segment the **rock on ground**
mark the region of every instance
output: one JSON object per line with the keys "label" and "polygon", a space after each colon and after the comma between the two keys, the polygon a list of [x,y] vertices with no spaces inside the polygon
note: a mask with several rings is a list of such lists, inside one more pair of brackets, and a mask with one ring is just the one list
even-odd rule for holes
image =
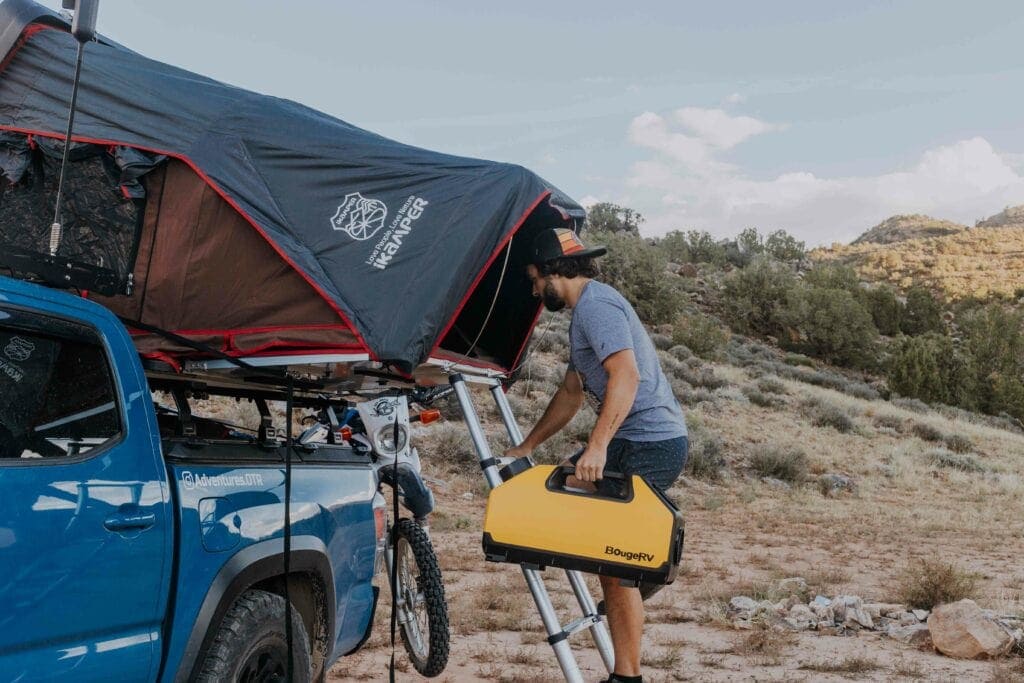
{"label": "rock on ground", "polygon": [[935,649],[948,656],[965,659],[982,659],[1000,657],[1009,653],[1014,644],[1014,638],[993,620],[985,616],[982,611],[974,601],[967,599],[958,602],[936,607],[928,618],[928,626]]}

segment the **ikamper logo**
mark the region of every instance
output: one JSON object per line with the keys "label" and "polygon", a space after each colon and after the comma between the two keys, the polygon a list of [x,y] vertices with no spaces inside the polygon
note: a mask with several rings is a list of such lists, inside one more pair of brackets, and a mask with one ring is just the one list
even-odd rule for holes
{"label": "ikamper logo", "polygon": [[363,197],[359,192],[347,194],[331,220],[332,229],[344,232],[354,239],[359,240],[366,240],[372,238],[384,226],[388,211],[386,205],[380,200]]}

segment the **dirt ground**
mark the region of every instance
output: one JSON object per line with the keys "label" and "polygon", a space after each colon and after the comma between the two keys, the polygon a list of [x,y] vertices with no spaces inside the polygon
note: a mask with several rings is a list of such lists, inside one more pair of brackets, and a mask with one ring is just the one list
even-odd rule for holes
{"label": "dirt ground", "polygon": [[[688,408],[689,422],[723,439],[727,468],[722,479],[710,482],[685,477],[671,492],[685,514],[687,534],[682,572],[676,583],[648,602],[644,653],[645,681],[763,681],[896,680],[1024,682],[1024,661],[1016,657],[998,662],[957,661],[933,652],[921,652],[872,632],[843,637],[806,633],[775,637],[735,629],[723,613],[730,596],[750,594],[760,582],[803,576],[814,591],[830,597],[842,593],[861,596],[865,602],[898,602],[897,579],[914,558],[943,558],[978,576],[975,598],[982,607],[1019,615],[1024,607],[1024,435],[959,416],[911,409],[880,400],[862,400],[828,389],[786,380],[785,405],[766,408],[742,400],[736,388],[751,380],[739,369],[727,365],[718,371],[732,383],[715,400]],[[428,472],[448,483],[438,487],[432,534],[443,569],[452,627],[451,658],[442,681],[558,681],[561,676],[518,566],[486,563],[479,545],[486,491],[477,469],[432,461],[422,448]],[[840,471],[858,482],[855,493],[826,498],[813,483],[779,489],[749,472],[749,453],[766,444],[801,447],[809,456],[811,476]],[[388,602],[385,588],[373,637],[362,651],[335,664],[328,680],[385,680],[388,661]],[[966,437],[983,471],[969,472],[934,464],[934,443],[920,437],[922,424]],[[832,403],[853,416],[855,427],[846,433],[812,423],[802,408],[810,398]],[[572,638],[586,681],[599,681],[606,675],[586,632]],[[548,569],[544,576],[565,622],[578,615],[563,573]],[[417,680],[398,643],[400,679]]]}

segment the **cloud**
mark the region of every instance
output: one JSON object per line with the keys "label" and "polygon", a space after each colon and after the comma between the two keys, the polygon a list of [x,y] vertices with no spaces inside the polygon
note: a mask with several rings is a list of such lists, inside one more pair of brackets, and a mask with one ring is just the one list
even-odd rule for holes
{"label": "cloud", "polygon": [[712,146],[721,149],[730,149],[753,136],[783,128],[781,126],[764,122],[748,116],[733,116],[720,109],[708,109],[693,107],[685,107],[674,112],[674,119],[692,132],[698,137]]}
{"label": "cloud", "polygon": [[925,213],[969,224],[1008,205],[1024,203],[1024,177],[1017,169],[1018,156],[999,153],[981,136],[926,150],[912,166],[873,176],[823,178],[806,171],[789,172],[765,179],[751,177],[736,165],[722,161],[722,154],[754,136],[780,130],[783,126],[744,116],[732,116],[722,110],[687,107],[674,111],[670,120],[649,111],[634,118],[628,129],[630,142],[655,154],[632,165],[626,183],[647,219],[643,232],[657,235],[675,229],[705,229],[719,236],[733,236],[740,230],[754,225],[764,232],[782,228],[812,244],[850,240],[888,216],[899,213]]}
{"label": "cloud", "polygon": [[724,104],[731,105],[741,104],[746,101],[746,97],[740,93],[734,92],[727,96],[724,100]]}

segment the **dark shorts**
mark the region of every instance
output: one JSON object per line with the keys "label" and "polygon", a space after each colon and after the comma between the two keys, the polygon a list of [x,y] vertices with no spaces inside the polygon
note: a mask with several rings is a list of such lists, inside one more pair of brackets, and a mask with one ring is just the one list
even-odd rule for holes
{"label": "dark shorts", "polygon": [[[605,471],[620,472],[627,475],[637,474],[642,476],[650,483],[656,486],[664,492],[668,490],[680,475],[688,457],[688,438],[685,436],[667,440],[648,442],[632,441],[624,439],[612,439],[608,447]],[[612,480],[602,479],[598,484],[598,490],[603,493],[614,494],[618,492],[619,486]],[[570,459],[574,464],[583,453],[579,453]]]}

